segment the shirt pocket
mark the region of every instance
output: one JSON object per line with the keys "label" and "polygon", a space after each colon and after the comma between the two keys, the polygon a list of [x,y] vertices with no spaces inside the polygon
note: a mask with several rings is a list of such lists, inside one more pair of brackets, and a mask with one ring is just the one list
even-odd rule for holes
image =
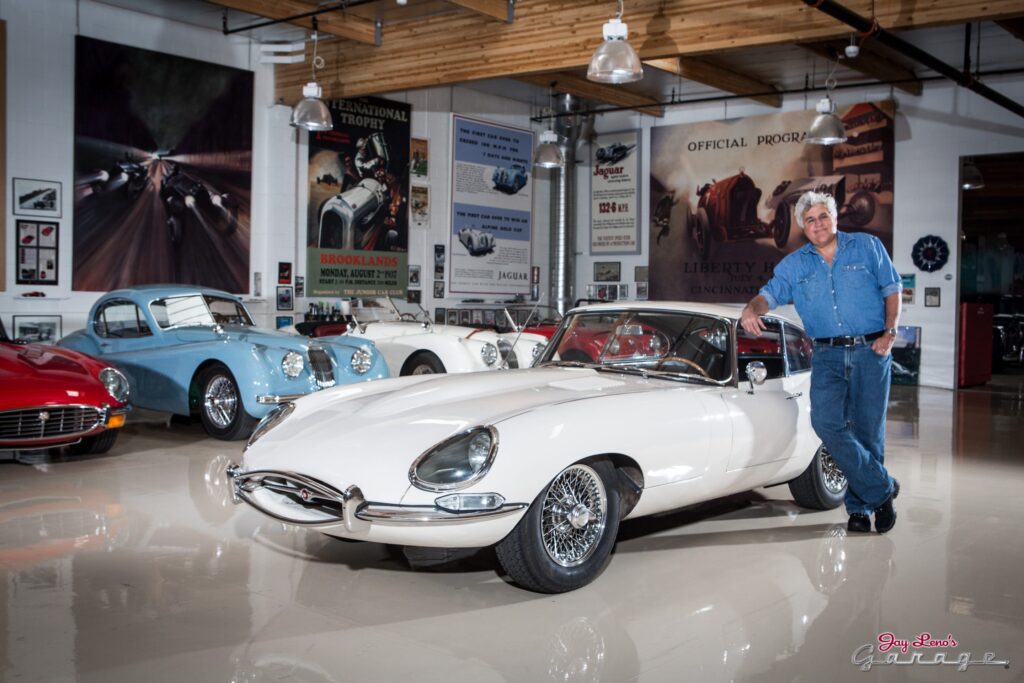
{"label": "shirt pocket", "polygon": [[819,300],[823,293],[823,278],[819,277],[819,273],[811,273],[797,278],[794,289],[794,304],[799,308],[811,304]]}
{"label": "shirt pocket", "polygon": [[852,263],[842,265],[841,272],[843,284],[849,287],[859,289],[874,286],[877,290],[877,285],[873,274],[866,263]]}

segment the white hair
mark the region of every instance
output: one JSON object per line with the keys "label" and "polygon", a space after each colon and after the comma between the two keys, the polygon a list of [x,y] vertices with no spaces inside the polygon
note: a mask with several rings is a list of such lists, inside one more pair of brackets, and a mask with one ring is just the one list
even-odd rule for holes
{"label": "white hair", "polygon": [[804,215],[808,209],[819,204],[824,204],[833,221],[833,225],[837,223],[837,206],[834,197],[830,194],[812,191],[808,191],[800,197],[795,206],[795,218],[798,225],[802,230],[804,226]]}

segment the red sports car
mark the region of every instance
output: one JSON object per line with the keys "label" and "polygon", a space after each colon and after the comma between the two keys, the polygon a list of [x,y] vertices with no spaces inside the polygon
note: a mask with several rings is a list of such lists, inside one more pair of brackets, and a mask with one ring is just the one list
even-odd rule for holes
{"label": "red sports car", "polygon": [[97,454],[109,451],[114,444],[128,412],[129,385],[124,375],[104,362],[82,353],[50,345],[12,342],[0,322],[0,451],[47,449],[69,445],[74,454]]}

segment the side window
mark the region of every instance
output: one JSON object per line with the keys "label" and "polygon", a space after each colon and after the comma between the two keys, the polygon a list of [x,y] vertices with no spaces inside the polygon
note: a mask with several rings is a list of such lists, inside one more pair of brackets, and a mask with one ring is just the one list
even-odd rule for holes
{"label": "side window", "polygon": [[127,301],[112,301],[99,309],[96,314],[94,324],[97,335],[107,338],[134,338],[151,335],[151,331],[141,312],[134,303]]}
{"label": "side window", "polygon": [[761,361],[767,369],[767,379],[777,379],[785,376],[785,363],[783,355],[781,325],[777,320],[764,320],[767,329],[758,337],[754,337],[748,334],[741,326],[737,326],[737,365],[739,381],[743,381],[746,377],[746,365],[753,361]]}
{"label": "side window", "polygon": [[810,338],[799,329],[794,326],[787,324],[784,329],[785,336],[786,356],[789,374],[794,374],[809,371],[811,367],[811,359],[813,351],[813,343]]}

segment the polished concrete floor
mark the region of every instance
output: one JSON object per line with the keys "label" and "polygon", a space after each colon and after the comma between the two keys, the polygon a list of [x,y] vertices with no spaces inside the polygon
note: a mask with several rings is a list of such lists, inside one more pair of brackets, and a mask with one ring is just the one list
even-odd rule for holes
{"label": "polished concrete floor", "polygon": [[[237,458],[241,445],[206,439],[198,426],[167,425],[137,414],[110,455],[86,459],[30,457],[0,464],[0,675],[5,681],[446,681],[1024,681],[1024,373],[989,387],[961,392],[895,387],[889,415],[887,464],[902,483],[898,523],[890,535],[846,535],[842,511],[808,512],[795,507],[785,486],[761,490],[662,517],[625,523],[610,565],[595,583],[571,594],[548,596],[521,591],[500,577],[494,557],[486,551],[442,569],[413,572],[398,553],[385,547],[345,542],[270,521],[250,509],[231,506],[222,473],[227,460]],[[931,664],[939,653],[976,662],[962,672],[950,664]],[[925,633],[948,643],[913,645]],[[908,642],[904,645],[882,651],[890,638]],[[902,664],[883,664],[894,653]]]}

